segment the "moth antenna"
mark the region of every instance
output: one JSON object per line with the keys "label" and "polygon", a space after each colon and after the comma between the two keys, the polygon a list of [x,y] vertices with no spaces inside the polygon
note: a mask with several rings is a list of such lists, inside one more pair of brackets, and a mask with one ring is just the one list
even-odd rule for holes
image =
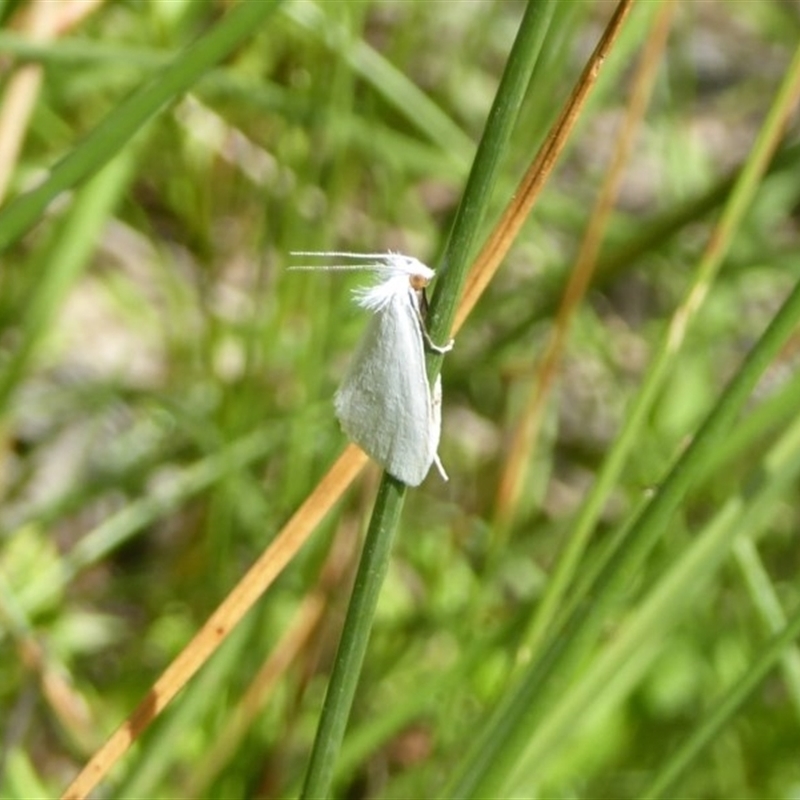
{"label": "moth antenna", "polygon": [[316,265],[292,265],[286,268],[290,270],[327,271],[369,271],[373,272],[385,269],[390,269],[389,265],[381,263],[372,263],[363,265],[359,264]]}
{"label": "moth antenna", "polygon": [[392,268],[388,261],[394,254],[390,252],[386,253],[355,253],[347,251],[291,251],[290,255],[294,256],[327,257],[341,257],[365,260],[371,260],[371,264],[342,264],[320,265],[297,265],[289,266],[288,269],[293,270],[328,271],[379,271]]}
{"label": "moth antenna", "polygon": [[291,251],[289,255],[298,256],[327,257],[348,257],[358,259],[384,259],[398,254],[393,253],[390,251],[382,253],[358,253],[346,251]]}

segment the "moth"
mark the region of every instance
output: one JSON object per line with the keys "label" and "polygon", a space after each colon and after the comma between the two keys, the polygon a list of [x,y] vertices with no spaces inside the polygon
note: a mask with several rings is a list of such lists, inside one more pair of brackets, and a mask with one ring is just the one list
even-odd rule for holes
{"label": "moth", "polygon": [[336,251],[309,252],[301,250],[292,256],[354,259],[356,263],[294,267],[290,269],[362,270],[374,273],[379,278],[374,285],[355,289],[356,304],[372,313],[372,317],[335,395],[334,404],[336,415],[345,434],[391,475],[409,486],[419,486],[434,464],[444,480],[448,479],[438,455],[441,426],[441,381],[438,375],[431,388],[425,369],[425,347],[442,354],[452,350],[453,341],[439,347],[431,341],[424,324],[425,289],[436,273],[416,258],[398,253],[356,253]]}

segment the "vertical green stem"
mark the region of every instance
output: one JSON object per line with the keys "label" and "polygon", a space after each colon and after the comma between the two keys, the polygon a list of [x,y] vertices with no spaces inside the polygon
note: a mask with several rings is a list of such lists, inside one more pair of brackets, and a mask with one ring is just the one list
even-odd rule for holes
{"label": "vertical green stem", "polygon": [[[442,277],[432,302],[429,320],[430,333],[434,341],[442,341],[449,331],[464,281],[471,248],[480,227],[498,171],[499,160],[509,139],[552,14],[553,0],[530,0],[507,63],[470,175],[445,253]],[[380,590],[387,570],[393,541],[405,494],[405,486],[385,474],[375,505],[324,704],[302,792],[302,798],[321,798],[330,796],[336,763],[359,678]],[[441,356],[428,354],[428,373],[432,381],[441,366]]]}
{"label": "vertical green stem", "polygon": [[324,798],[329,796],[338,755],[361,671],[379,595],[388,567],[394,537],[402,508],[406,487],[386,473],[380,486],[361,557],[315,740],[302,794],[302,798]]}

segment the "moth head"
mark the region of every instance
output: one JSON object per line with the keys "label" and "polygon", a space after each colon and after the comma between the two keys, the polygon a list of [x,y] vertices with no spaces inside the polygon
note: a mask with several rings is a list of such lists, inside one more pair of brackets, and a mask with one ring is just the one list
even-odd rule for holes
{"label": "moth head", "polygon": [[409,281],[411,288],[419,292],[429,285],[430,279],[428,276],[417,273],[409,275]]}
{"label": "moth head", "polygon": [[414,257],[396,253],[391,253],[387,255],[385,263],[392,269],[407,276],[411,288],[417,291],[424,289],[434,277],[435,273],[432,269]]}

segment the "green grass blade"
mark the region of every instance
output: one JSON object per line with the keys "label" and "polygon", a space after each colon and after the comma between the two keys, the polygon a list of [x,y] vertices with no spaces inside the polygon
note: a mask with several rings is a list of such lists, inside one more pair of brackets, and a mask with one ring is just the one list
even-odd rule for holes
{"label": "green grass blade", "polygon": [[[483,134],[461,203],[442,260],[436,292],[432,298],[427,325],[434,341],[444,341],[451,329],[458,301],[466,278],[467,268],[483,223],[502,154],[506,151],[516,117],[553,15],[554,5],[550,0],[530,0],[512,50]],[[441,358],[433,358],[428,363],[441,364]],[[428,374],[433,377],[438,369]]]}
{"label": "green grass blade", "polygon": [[361,39],[352,38],[342,26],[338,26],[321,9],[316,3],[304,0],[287,4],[284,8],[284,13],[310,33],[324,40],[326,44],[337,52],[363,80],[372,85],[393,105],[433,142],[437,143],[445,157],[453,159],[458,163],[468,162],[474,151],[473,142],[454,121],[449,118],[435,103],[399,70]]}
{"label": "green grass blade", "polygon": [[800,49],[798,49],[788,72],[759,134],[758,138],[726,204],[719,222],[698,265],[696,275],[681,304],[675,313],[643,380],[642,386],[626,415],[623,427],[616,439],[580,512],[548,586],[546,597],[539,606],[525,648],[534,652],[545,636],[557,613],[568,587],[575,577],[577,569],[598,519],[629,456],[642,434],[648,417],[670,372],[675,364],[689,327],[695,319],[709,292],[737,230],[758,189],[780,140],[788,114],[796,104],[800,86]]}
{"label": "green grass blade", "polygon": [[664,766],[653,783],[642,796],[643,800],[674,796],[674,785],[692,762],[712,743],[722,729],[758,687],[787,649],[800,635],[800,609],[790,619],[782,630],[762,650],[757,660],[701,726],[695,729],[690,737],[681,748]]}
{"label": "green grass blade", "polygon": [[129,773],[126,780],[114,789],[114,795],[121,800],[128,798],[135,800],[140,798],[157,796],[159,783],[163,776],[182,755],[180,751],[190,745],[182,740],[184,732],[202,725],[204,719],[216,714],[226,691],[226,685],[233,663],[245,657],[257,618],[250,616],[242,623],[192,684],[186,688],[183,703],[151,734],[149,747],[135,770]]}
{"label": "green grass blade", "polygon": [[381,483],[363,549],[316,736],[301,796],[305,798],[322,798],[331,796],[331,786],[341,745],[358,683],[381,588],[388,568],[391,550],[406,490],[405,486],[386,474]]}
{"label": "green grass blade", "polygon": [[[405,494],[405,487],[385,474],[380,488],[371,520],[339,647],[331,676],[302,794],[305,799],[330,796],[337,760],[363,663],[378,597],[388,566],[393,541]],[[430,331],[434,340],[445,335],[451,325],[459,292],[464,280],[471,247],[483,217],[498,171],[499,159],[510,137],[522,97],[529,82],[552,11],[551,2],[531,2],[519,30],[480,145],[446,251],[444,273],[432,303]],[[428,359],[429,374],[436,374],[441,365],[441,357]]]}
{"label": "green grass blade", "polygon": [[131,502],[115,514],[111,515],[93,530],[88,531],[78,544],[64,557],[56,569],[43,571],[21,594],[19,601],[30,616],[67,586],[81,571],[105,558],[137,533],[165,516],[168,512],[184,505],[187,500],[208,489],[229,475],[237,472],[274,449],[278,439],[275,430],[256,430],[187,468],[176,476],[170,490],[152,494]]}
{"label": "green grass blade", "polygon": [[65,297],[89,263],[98,236],[111,215],[120,197],[127,187],[134,167],[134,156],[129,148],[112,161],[89,183],[76,194],[75,201],[59,227],[52,235],[50,242],[35,259],[30,268],[39,278],[32,287],[32,292],[25,305],[21,325],[20,342],[0,375],[0,417],[5,413],[11,392],[17,387],[38,345],[53,324]]}
{"label": "green grass blade", "polygon": [[[800,423],[795,423],[764,459],[764,464],[742,482],[746,488],[739,495],[732,495],[681,556],[663,576],[620,628],[609,644],[599,651],[585,675],[560,697],[554,708],[544,719],[527,745],[524,770],[532,775],[540,774],[579,727],[597,711],[596,707],[608,706],[630,691],[652,659],[667,642],[671,628],[689,612],[700,590],[709,583],[729,554],[737,537],[754,536],[770,524],[780,501],[800,475]],[[762,667],[754,664],[747,670],[761,674]],[[668,480],[685,466],[679,462]],[[717,724],[722,724],[722,717],[716,716]]]}
{"label": "green grass blade", "polygon": [[555,631],[545,652],[528,666],[515,688],[507,694],[473,749],[467,755],[448,796],[459,797],[500,796],[507,788],[512,775],[517,771],[546,705],[551,701],[554,679],[565,680],[577,666],[598,636],[607,612],[619,600],[631,578],[664,529],[686,493],[702,475],[708,460],[713,458],[762,373],[788,340],[800,318],[800,287],[798,283],[684,454],[662,483],[659,490],[628,529],[624,543],[605,562],[598,576],[582,593],[565,624]]}
{"label": "green grass blade", "polygon": [[[637,223],[636,228],[622,243],[605,247],[599,256],[592,284],[592,288],[602,288],[619,279],[646,254],[651,253],[702,219],[707,218],[718,211],[730,194],[740,170],[734,174],[718,179],[706,190],[680,204],[646,221]],[[560,275],[557,280],[549,280],[540,289],[535,301],[535,307],[528,317],[518,322],[497,337],[495,346],[501,348],[518,341],[528,333],[532,327],[554,313],[563,294],[566,280],[565,275]],[[769,165],[767,175],[793,174],[800,162],[800,144],[784,144]]]}
{"label": "green grass blade", "polygon": [[5,250],[37,222],[51,201],[59,194],[73,187],[93,174],[112,158],[144,125],[168,103],[189,89],[210,68],[229,55],[238,46],[249,38],[276,8],[279,0],[263,0],[262,2],[242,3],[234,7],[211,31],[188,48],[160,73],[118,105],[86,136],[84,141],[53,167],[46,181],[36,188],[17,198],[0,211],[0,252]]}
{"label": "green grass blade", "polygon": [[659,772],[652,784],[642,795],[643,800],[652,800],[663,797],[674,797],[674,786],[681,776],[687,769],[715,739],[735,714],[754,692],[800,634],[800,609],[792,615],[783,628],[761,650],[758,658],[703,723],[696,728],[677,753],[672,756]]}
{"label": "green grass blade", "polygon": [[[770,633],[777,636],[788,623],[775,587],[771,581],[755,544],[751,538],[743,536],[734,541],[734,556],[744,579],[754,605]],[[800,653],[797,648],[788,648],[781,659],[782,671],[788,694],[794,706],[796,715],[800,718]]]}

